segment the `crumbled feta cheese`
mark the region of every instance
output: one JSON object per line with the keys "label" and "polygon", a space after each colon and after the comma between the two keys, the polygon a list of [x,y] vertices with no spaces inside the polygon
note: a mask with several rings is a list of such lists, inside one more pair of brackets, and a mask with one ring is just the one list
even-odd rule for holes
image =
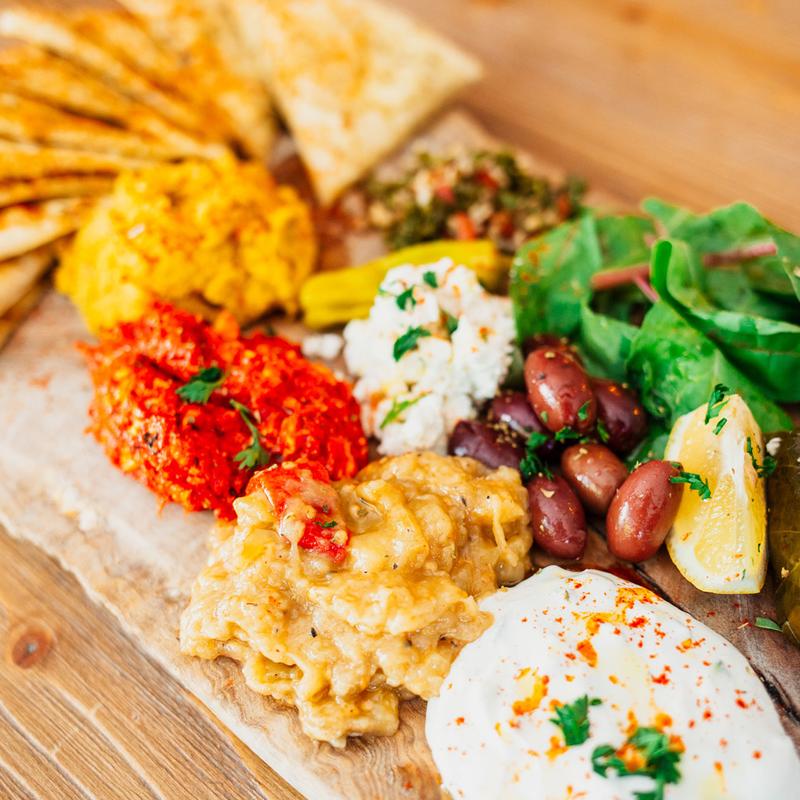
{"label": "crumbled feta cheese", "polygon": [[302,342],[301,347],[303,355],[308,358],[318,358],[330,361],[335,359],[340,353],[344,343],[343,339],[339,334],[333,333],[319,334],[307,336]]}
{"label": "crumbled feta cheese", "polygon": [[[473,271],[446,258],[425,266],[400,266],[387,273],[367,319],[351,321],[344,331],[346,364],[349,372],[358,379],[353,392],[362,406],[362,422],[366,432],[380,440],[379,452],[391,455],[417,450],[430,450],[445,454],[448,436],[459,420],[475,418],[478,406],[495,395],[510,366],[514,337],[514,327],[509,298],[490,295],[480,285]],[[394,348],[396,340],[413,328],[422,328],[430,334],[417,338],[414,346],[395,361]],[[448,319],[458,324],[449,334]],[[436,276],[435,282],[424,278],[429,271]]]}

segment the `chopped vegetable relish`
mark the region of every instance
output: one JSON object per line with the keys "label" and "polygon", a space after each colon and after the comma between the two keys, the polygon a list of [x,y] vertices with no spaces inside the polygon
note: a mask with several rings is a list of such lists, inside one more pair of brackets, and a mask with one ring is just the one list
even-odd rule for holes
{"label": "chopped vegetable relish", "polygon": [[[303,359],[299,347],[278,337],[257,333],[243,337],[231,315],[222,314],[213,328],[197,316],[157,301],[142,318],[101,331],[99,345],[79,345],[87,359],[95,391],[90,410],[90,429],[115,464],[143,482],[165,501],[177,502],[189,510],[214,509],[221,518],[234,519],[232,501],[243,492],[256,467],[302,457],[320,462],[333,480],[350,476],[367,463],[367,443],[359,419],[359,409],[348,385],[336,379],[328,369]],[[188,392],[184,387],[194,384],[211,370],[223,373],[206,392]],[[249,458],[255,449],[259,458]]]}

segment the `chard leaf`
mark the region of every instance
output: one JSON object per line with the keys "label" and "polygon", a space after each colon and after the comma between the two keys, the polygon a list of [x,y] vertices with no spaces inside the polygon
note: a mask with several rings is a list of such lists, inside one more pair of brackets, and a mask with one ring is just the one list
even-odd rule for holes
{"label": "chard leaf", "polygon": [[597,313],[586,303],[581,306],[580,327],[576,342],[587,369],[591,374],[623,381],[627,380],[625,362],[630,351],[631,343],[638,330],[635,326],[613,317]]}

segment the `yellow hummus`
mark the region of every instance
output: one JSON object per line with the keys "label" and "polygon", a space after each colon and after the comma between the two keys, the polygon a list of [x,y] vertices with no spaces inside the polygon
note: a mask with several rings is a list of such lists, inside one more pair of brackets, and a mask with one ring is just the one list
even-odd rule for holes
{"label": "yellow hummus", "polygon": [[317,254],[310,210],[291,187],[278,185],[261,165],[238,163],[231,157],[212,162],[187,162],[119,175],[110,198],[100,203],[78,234],[55,278],[59,289],[73,298],[91,330],[139,317],[154,296],[209,317],[222,307],[230,311],[240,323],[248,323],[274,307],[295,312],[300,285],[312,271]]}
{"label": "yellow hummus", "polygon": [[[290,503],[291,515],[278,518],[270,494],[257,486],[233,503],[239,520],[234,528],[218,528],[208,565],[197,579],[181,623],[182,652],[209,659],[224,655],[241,662],[245,680],[253,690],[297,707],[305,733],[341,747],[349,735],[390,735],[397,730],[399,700],[416,695],[427,699],[435,695],[461,647],[477,638],[490,624],[492,617],[479,609],[476,600],[524,577],[530,566],[528,555],[532,537],[527,520],[527,495],[517,471],[506,467],[492,471],[472,459],[414,453],[373,462],[352,479],[332,485],[305,479]],[[351,533],[345,559],[337,564],[298,546],[298,521],[311,517],[313,506],[322,507]]]}

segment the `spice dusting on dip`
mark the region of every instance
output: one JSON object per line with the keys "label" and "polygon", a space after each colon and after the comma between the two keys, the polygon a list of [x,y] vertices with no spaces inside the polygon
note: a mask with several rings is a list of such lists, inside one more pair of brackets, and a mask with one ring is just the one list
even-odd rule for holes
{"label": "spice dusting on dip", "polygon": [[800,781],[800,761],[783,729],[767,693],[747,661],[730,643],[696,620],[645,589],[596,570],[572,573],[550,566],[514,588],[498,592],[480,604],[495,617],[493,625],[478,640],[466,646],[455,661],[438,697],[428,704],[426,734],[445,787],[454,798],[550,800],[581,797],[596,800],[628,800],[637,796],[662,800],[731,800],[793,796]]}

